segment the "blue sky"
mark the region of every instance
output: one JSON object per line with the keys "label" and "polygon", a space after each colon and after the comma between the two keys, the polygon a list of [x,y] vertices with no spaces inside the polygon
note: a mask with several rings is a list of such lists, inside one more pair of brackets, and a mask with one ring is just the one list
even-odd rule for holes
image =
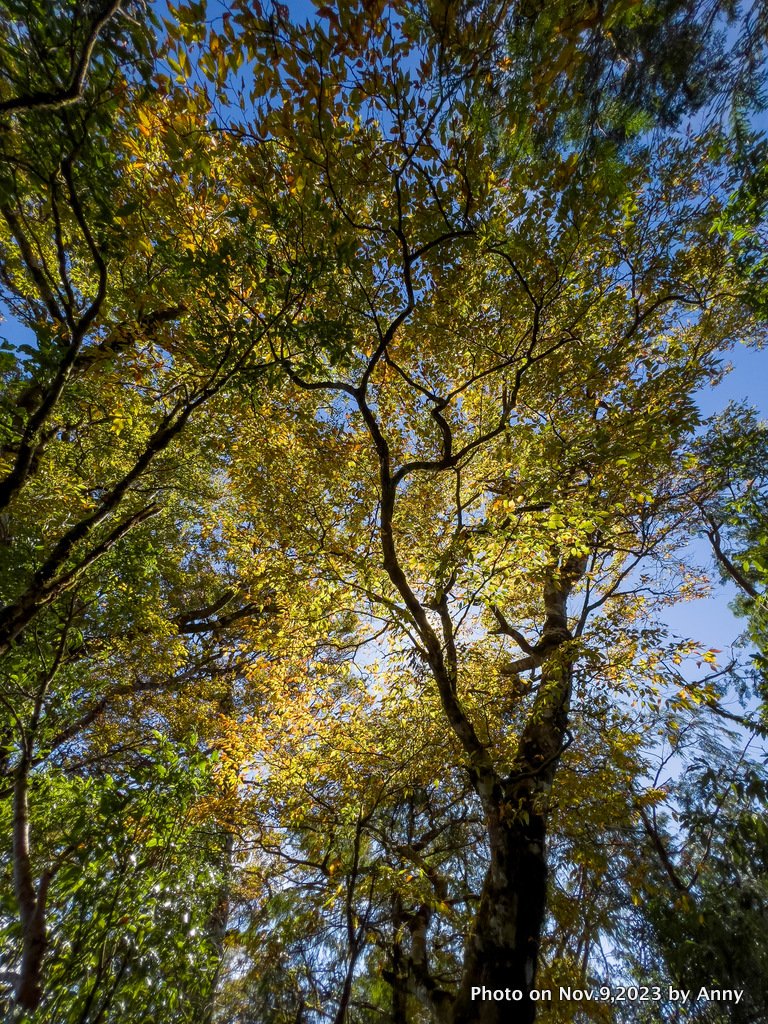
{"label": "blue sky", "polygon": [[[728,605],[736,597],[737,591],[734,585],[720,583],[717,571],[713,567],[712,575],[716,587],[711,597],[694,601],[682,602],[666,610],[664,619],[678,634],[703,641],[706,645],[726,651],[744,629],[744,620],[735,618]],[[722,410],[731,401],[745,401],[759,410],[762,418],[768,418],[768,350],[757,350],[738,344],[729,358],[733,368],[718,387],[700,391],[696,397],[703,416],[710,416]],[[712,567],[713,563],[707,543],[699,540],[690,546],[691,556],[705,567]]]}

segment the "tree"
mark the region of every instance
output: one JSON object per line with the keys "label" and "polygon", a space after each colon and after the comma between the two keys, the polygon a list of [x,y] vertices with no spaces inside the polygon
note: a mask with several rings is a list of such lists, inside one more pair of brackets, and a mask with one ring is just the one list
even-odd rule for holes
{"label": "tree", "polygon": [[[0,78],[4,94],[0,102],[0,115],[59,110],[77,105],[84,97],[91,65],[97,63],[99,72],[118,53],[124,60],[127,53],[126,35],[130,35],[130,45],[135,48],[132,56],[148,58],[150,35],[143,31],[137,19],[143,12],[143,3],[120,0],[97,0],[77,6],[57,4],[56,8],[31,0],[18,0],[7,4],[0,16],[4,42],[0,58]],[[127,28],[126,21],[131,26],[128,32],[120,30]]]}
{"label": "tree", "polygon": [[[141,748],[126,768],[112,767],[103,777],[76,775],[66,762],[36,779],[33,821],[38,838],[37,862],[49,859],[46,923],[49,934],[45,979],[34,1020],[80,1022],[129,1018],[150,1011],[174,1021],[201,1020],[211,994],[217,961],[210,924],[217,905],[225,863],[221,832],[205,822],[205,807],[213,788],[208,756],[156,735],[152,746]],[[5,884],[2,914],[3,940],[12,948],[23,941],[16,908],[8,898],[13,888]],[[8,827],[11,809],[6,800],[3,811]],[[11,861],[3,856],[3,871],[10,873]],[[59,817],[66,808],[68,817],[64,823]]]}
{"label": "tree", "polygon": [[[478,988],[520,990],[519,1019],[533,1020],[537,977],[585,979],[601,936],[621,933],[620,901],[643,867],[619,840],[615,873],[607,864],[613,822],[654,856],[664,847],[663,793],[645,784],[651,725],[672,736],[693,709],[723,718],[721,676],[691,686],[673,667],[690,655],[710,663],[716,653],[666,639],[654,617],[675,594],[695,593],[702,580],[678,563],[719,494],[716,468],[703,481],[695,460],[696,388],[718,377],[720,356],[736,338],[757,338],[730,232],[717,230],[739,177],[705,102],[732,90],[734,63],[703,43],[704,30],[728,22],[731,6],[669,4],[657,26],[632,4],[528,10],[527,6],[342,5],[294,26],[283,9],[236,2],[209,23],[199,2],[172,11],[168,39],[156,48],[132,21],[46,23],[35,7],[3,58],[16,132],[2,134],[5,303],[35,341],[6,348],[2,498],[7,580],[0,626],[4,671],[2,745],[13,843],[2,855],[5,956],[19,1016],[94,1024],[153,1012],[171,1020],[392,1021],[506,1021],[508,1004],[476,997]],[[186,906],[198,935],[152,892],[180,901],[185,877],[197,886]],[[164,954],[158,965],[119,927],[129,923]],[[41,32],[55,55],[40,69],[28,56]],[[205,979],[192,994],[188,955],[205,958]],[[696,47],[692,76],[679,73],[675,58],[686,44]],[[108,846],[98,834],[105,816],[116,819]],[[573,909],[595,895],[588,919]],[[701,127],[678,126],[695,109]]]}
{"label": "tree", "polygon": [[[8,927],[3,955],[18,1007],[33,1012],[44,999],[46,966],[59,987],[64,944],[49,944],[49,916],[63,936],[70,917],[85,920],[103,897],[76,884],[82,847],[104,855],[97,824],[83,811],[84,791],[95,806],[121,785],[148,786],[144,747],[158,745],[152,734],[161,725],[180,744],[197,726],[209,751],[220,742],[239,665],[250,656],[241,645],[245,620],[264,622],[270,597],[256,587],[249,595],[216,541],[216,517],[225,514],[220,486],[222,424],[195,427],[194,418],[242,372],[255,387],[264,368],[254,354],[261,328],[235,342],[226,257],[229,216],[215,168],[217,149],[207,133],[203,101],[149,91],[152,51],[146,25],[127,18],[105,24],[106,7],[89,22],[34,5],[11,12],[3,65],[23,104],[9,101],[14,130],[2,132],[2,284],[11,337],[3,344],[2,475],[2,726],[3,799],[11,803],[9,843],[2,853],[13,881],[16,924]],[[253,288],[266,324],[294,299],[289,282],[273,275],[264,291]],[[143,839],[128,823],[121,841],[139,846],[119,861],[124,875],[133,856],[155,874],[163,867],[139,852]],[[66,57],[77,64],[76,95],[54,84],[68,79],[58,62]],[[51,994],[40,1013],[75,1014],[60,991]],[[70,969],[90,970],[92,959],[70,960]],[[65,825],[72,815],[84,826],[78,837]],[[157,780],[168,769],[166,756],[157,755]],[[107,1006],[91,1000],[89,1013],[103,1016]],[[114,982],[125,987],[126,959]],[[36,47],[52,56],[35,62]],[[57,95],[45,100],[42,81]]]}
{"label": "tree", "polygon": [[[437,980],[427,950],[412,939],[406,954],[408,987],[440,1021],[506,1020],[505,1005],[473,998],[473,990],[516,988],[526,995],[521,1019],[532,1019],[535,1006],[526,1000],[535,978],[546,900],[546,839],[557,768],[569,741],[574,674],[587,652],[611,667],[613,644],[605,635],[606,623],[632,613],[624,582],[648,561],[662,564],[686,528],[689,485],[672,472],[698,421],[691,393],[715,372],[717,354],[746,325],[724,242],[709,230],[728,193],[728,170],[718,162],[718,133],[637,143],[606,161],[555,147],[537,148],[528,136],[486,147],[461,81],[445,79],[432,42],[396,8],[372,17],[353,7],[324,12],[327,21],[295,29],[278,15],[261,22],[235,6],[244,49],[265,73],[255,83],[256,117],[233,122],[254,162],[271,161],[270,190],[249,195],[259,217],[270,216],[291,261],[314,260],[319,271],[299,317],[269,334],[272,355],[284,369],[291,408],[301,409],[296,427],[285,419],[285,397],[270,409],[269,427],[251,424],[246,449],[269,452],[267,472],[252,464],[240,445],[233,452],[233,474],[254,497],[257,533],[266,534],[279,507],[278,539],[318,580],[336,580],[362,620],[382,621],[389,660],[404,650],[422,662],[458,751],[453,766],[466,773],[485,822],[488,865],[460,961]],[[219,88],[227,79],[212,55],[236,40],[229,20],[221,37],[212,31],[201,63]],[[484,664],[495,682],[477,697],[477,664]],[[330,238],[338,264],[325,263]],[[422,85],[412,83],[410,69],[419,65]],[[621,688],[622,664],[609,677]]]}

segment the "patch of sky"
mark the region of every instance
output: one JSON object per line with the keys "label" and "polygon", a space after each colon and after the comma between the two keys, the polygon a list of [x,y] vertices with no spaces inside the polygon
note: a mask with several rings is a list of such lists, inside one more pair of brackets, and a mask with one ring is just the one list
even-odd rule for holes
{"label": "patch of sky", "polygon": [[[704,640],[707,645],[728,651],[744,631],[745,621],[735,616],[730,606],[737,596],[737,589],[732,583],[718,583],[710,596],[681,602],[666,608],[664,617],[667,625],[678,635]],[[761,416],[768,417],[768,354],[763,350],[736,345],[730,362],[731,368],[718,385],[701,389],[696,396],[697,404],[703,417],[707,418],[722,412],[730,402],[745,402],[755,407]],[[711,567],[713,577],[717,582],[718,576],[709,544],[704,539],[692,541],[685,553],[689,561]]]}

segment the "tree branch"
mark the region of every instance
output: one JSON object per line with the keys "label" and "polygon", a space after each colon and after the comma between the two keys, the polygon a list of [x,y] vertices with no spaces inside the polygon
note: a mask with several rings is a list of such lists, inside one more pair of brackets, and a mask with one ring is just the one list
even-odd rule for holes
{"label": "tree branch", "polygon": [[91,24],[78,60],[72,71],[70,82],[60,89],[36,91],[0,102],[0,113],[16,113],[34,110],[45,111],[60,110],[78,103],[83,97],[88,72],[98,38],[105,27],[121,7],[122,0],[112,0],[104,5]]}

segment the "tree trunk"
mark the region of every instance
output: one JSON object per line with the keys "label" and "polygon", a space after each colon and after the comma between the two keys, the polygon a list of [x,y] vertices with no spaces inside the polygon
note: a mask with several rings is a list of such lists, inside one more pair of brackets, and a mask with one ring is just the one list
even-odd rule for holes
{"label": "tree trunk", "polygon": [[512,774],[489,787],[479,778],[475,784],[485,810],[490,859],[476,919],[466,943],[462,980],[453,1007],[451,1024],[532,1024],[538,1004],[529,998],[535,983],[540,939],[545,919],[547,892],[546,836],[549,801],[554,777],[564,747],[570,706],[573,654],[565,607],[573,576],[564,572],[559,578],[548,581],[544,591],[546,623],[536,654],[544,659],[538,691],[521,736]]}
{"label": "tree trunk", "polygon": [[36,1010],[42,998],[42,963],[47,944],[45,912],[45,907],[50,876],[44,873],[36,890],[33,878],[30,850],[28,805],[28,775],[29,757],[25,755],[17,771],[14,797],[13,830],[14,881],[22,932],[22,958],[15,993],[15,1002],[25,1010]]}
{"label": "tree trunk", "polygon": [[392,900],[393,942],[392,949],[392,969],[387,978],[392,988],[391,1019],[391,1024],[407,1024],[408,1016],[408,959],[403,948],[402,933],[405,923],[402,906],[402,899],[399,893],[393,893]]}
{"label": "tree trunk", "polygon": [[453,1009],[453,1024],[518,1024],[528,1024],[534,1020],[536,1007],[528,996],[535,982],[539,943],[546,907],[547,873],[545,857],[545,822],[543,814],[534,814],[527,823],[519,820],[508,823],[501,819],[508,804],[501,802],[499,819],[493,825],[491,840],[491,858],[473,928],[466,942],[462,982]]}

